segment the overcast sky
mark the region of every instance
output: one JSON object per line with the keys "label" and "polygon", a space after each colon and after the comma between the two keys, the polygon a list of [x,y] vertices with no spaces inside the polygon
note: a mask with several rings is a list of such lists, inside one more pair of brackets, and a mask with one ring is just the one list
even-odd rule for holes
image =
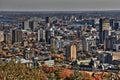
{"label": "overcast sky", "polygon": [[113,9],[118,10],[120,9],[120,0],[0,0],[0,10],[35,10],[33,11],[42,10],[106,10],[108,9],[115,10]]}

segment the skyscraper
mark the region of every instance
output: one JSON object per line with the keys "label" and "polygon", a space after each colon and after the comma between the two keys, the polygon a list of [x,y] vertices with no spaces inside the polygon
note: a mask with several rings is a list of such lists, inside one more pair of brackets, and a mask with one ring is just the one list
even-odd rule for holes
{"label": "skyscraper", "polygon": [[76,54],[76,45],[74,44],[69,44],[71,45],[67,45],[66,48],[66,58],[72,60],[72,61],[76,60],[77,55]]}
{"label": "skyscraper", "polygon": [[23,24],[23,29],[26,29],[24,30],[29,29],[29,21],[24,21]]}
{"label": "skyscraper", "polygon": [[38,21],[29,21],[29,28],[32,30],[34,30],[39,26]]}
{"label": "skyscraper", "polygon": [[120,20],[114,20],[113,23],[113,27],[112,28],[113,30],[117,30],[120,29]]}
{"label": "skyscraper", "polygon": [[38,41],[44,40],[45,42],[45,40],[46,36],[45,38],[46,33],[45,35],[45,30],[41,29],[39,30],[38,31]]}
{"label": "skyscraper", "polygon": [[46,30],[46,36],[45,34],[46,38],[46,42],[49,43],[50,43],[50,38],[54,36],[54,32],[53,28],[50,28]]}
{"label": "skyscraper", "polygon": [[[103,44],[104,41],[107,36],[106,37],[106,35],[110,36],[108,35],[112,35],[111,34],[110,30],[111,31],[110,23],[108,18],[101,18],[99,21],[99,39],[101,44]],[[108,33],[105,33],[106,32]]]}
{"label": "skyscraper", "polygon": [[34,22],[33,21],[29,21],[29,27],[32,31],[34,27]]}
{"label": "skyscraper", "polygon": [[4,32],[2,31],[0,31],[0,42],[4,41]]}
{"label": "skyscraper", "polygon": [[45,21],[47,25],[47,27],[50,27],[50,17],[46,17],[46,20]]}
{"label": "skyscraper", "polygon": [[23,40],[23,34],[22,30],[17,29],[13,29],[15,30],[12,30],[12,43],[17,42],[22,42]]}

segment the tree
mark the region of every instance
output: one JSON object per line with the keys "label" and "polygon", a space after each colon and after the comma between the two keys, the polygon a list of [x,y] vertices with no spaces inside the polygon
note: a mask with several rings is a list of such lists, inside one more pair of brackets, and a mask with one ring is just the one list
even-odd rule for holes
{"label": "tree", "polygon": [[85,59],[86,55],[87,54],[82,53],[84,54],[81,54],[81,59]]}
{"label": "tree", "polygon": [[[70,80],[82,80],[82,74],[77,70],[75,71],[74,72],[69,79]],[[67,79],[66,78],[66,80],[67,80]]]}
{"label": "tree", "polygon": [[59,75],[60,79],[66,80],[64,79],[68,78],[66,79],[70,78],[73,73],[73,71],[66,68],[64,68],[59,71]]}
{"label": "tree", "polygon": [[52,45],[51,48],[51,53],[55,54],[57,49],[56,45]]}
{"label": "tree", "polygon": [[89,57],[93,57],[93,54],[88,51],[87,50],[86,55]]}
{"label": "tree", "polygon": [[0,68],[0,80],[18,80],[16,79],[21,80],[48,80],[48,79],[45,73],[43,72],[42,72],[41,68],[31,68],[27,67],[23,64],[19,63],[21,62],[17,63],[16,63],[12,60],[11,62],[4,64],[0,64],[1,65]]}

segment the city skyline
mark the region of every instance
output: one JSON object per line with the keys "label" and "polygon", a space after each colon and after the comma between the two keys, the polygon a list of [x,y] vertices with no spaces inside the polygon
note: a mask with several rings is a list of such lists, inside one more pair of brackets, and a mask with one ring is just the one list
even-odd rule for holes
{"label": "city skyline", "polygon": [[31,0],[0,0],[0,10],[11,11],[67,11],[65,10],[72,11],[87,10],[120,10],[120,6],[119,5],[120,1],[118,0],[73,0],[75,1],[71,0],[33,0],[35,1]]}

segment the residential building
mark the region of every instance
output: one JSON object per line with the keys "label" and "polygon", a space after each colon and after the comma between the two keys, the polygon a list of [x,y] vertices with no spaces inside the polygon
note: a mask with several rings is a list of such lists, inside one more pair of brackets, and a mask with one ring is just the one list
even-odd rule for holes
{"label": "residential building", "polygon": [[66,48],[66,59],[71,60],[73,61],[77,59],[76,46],[75,44],[69,44],[71,45],[67,45]]}

